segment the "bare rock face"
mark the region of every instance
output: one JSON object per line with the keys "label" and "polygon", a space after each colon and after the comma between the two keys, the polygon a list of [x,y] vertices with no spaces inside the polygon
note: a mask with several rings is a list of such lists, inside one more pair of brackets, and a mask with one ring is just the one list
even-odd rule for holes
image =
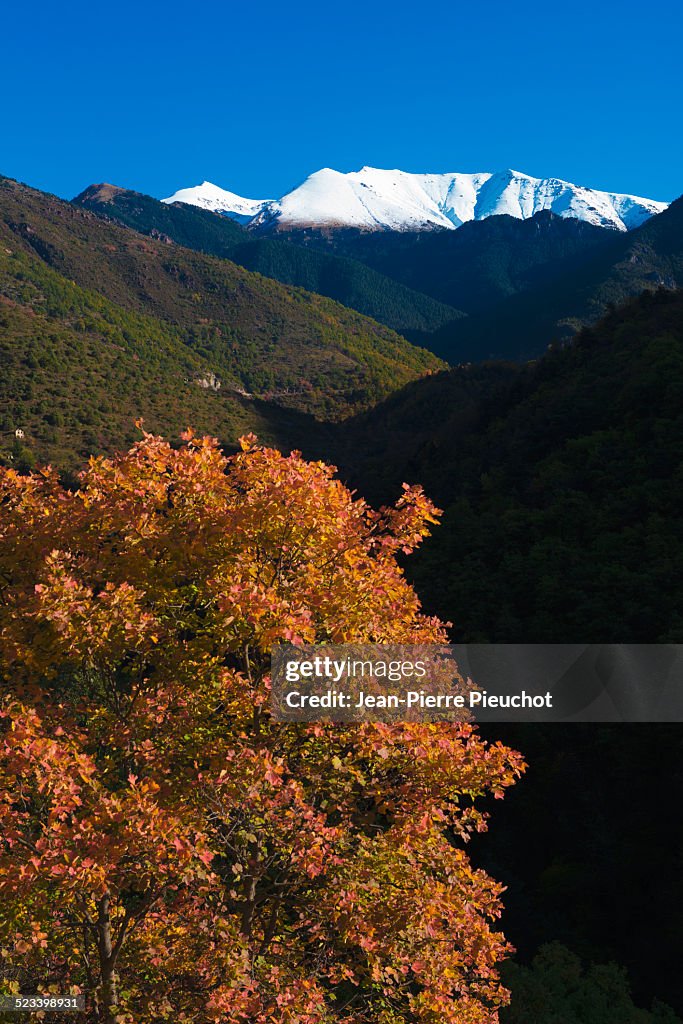
{"label": "bare rock face", "polygon": [[195,383],[200,387],[204,389],[217,391],[221,389],[222,383],[220,379],[211,371],[208,371],[200,377],[195,378]]}

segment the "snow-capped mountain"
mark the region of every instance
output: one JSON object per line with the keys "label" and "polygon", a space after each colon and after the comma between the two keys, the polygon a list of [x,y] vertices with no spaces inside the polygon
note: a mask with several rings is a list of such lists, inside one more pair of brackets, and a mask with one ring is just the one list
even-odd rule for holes
{"label": "snow-capped mountain", "polygon": [[664,210],[669,204],[635,196],[594,190],[554,178],[539,179],[513,170],[499,172],[424,174],[364,167],[358,172],[343,173],[327,168],[314,172],[299,186],[278,200],[248,200],[208,183],[181,190],[163,201],[190,203],[239,220],[255,228],[282,230],[314,227],[370,230],[419,231],[437,228],[454,229],[466,222],[500,214],[526,219],[543,210],[550,210],[559,216],[577,218],[595,225],[624,231],[637,227],[651,216]]}
{"label": "snow-capped mountain", "polygon": [[168,203],[180,202],[200,207],[207,210],[228,216],[243,223],[250,221],[256,216],[269,204],[270,200],[253,200],[244,198],[221,188],[205,180],[201,185],[178,190],[173,196],[161,201]]}

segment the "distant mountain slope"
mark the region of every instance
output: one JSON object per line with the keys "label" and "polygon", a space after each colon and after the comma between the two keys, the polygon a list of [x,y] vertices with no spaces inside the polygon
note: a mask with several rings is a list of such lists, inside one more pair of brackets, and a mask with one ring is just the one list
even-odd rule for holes
{"label": "distant mountain slope", "polygon": [[200,186],[195,186],[178,190],[174,195],[161,201],[173,204],[179,203],[195,206],[211,212],[225,214],[237,222],[246,223],[250,221],[272,202],[271,200],[254,200],[245,198],[221,188],[205,180]]}
{"label": "distant mountain slope", "polygon": [[603,308],[606,302],[617,302],[644,289],[652,289],[661,286],[672,288],[683,288],[683,196],[672,203],[665,211],[649,220],[636,230],[621,238],[616,249],[617,256],[607,267],[604,258],[600,261],[606,270],[597,284],[588,288],[593,310]]}
{"label": "distant mountain slope", "polygon": [[411,289],[422,292],[471,314],[490,310],[493,305],[510,296],[544,283],[560,273],[564,261],[574,256],[581,257],[597,248],[618,245],[623,235],[574,219],[563,219],[546,210],[525,221],[508,216],[494,216],[483,221],[464,224],[458,231],[368,233],[353,231],[330,234],[318,231],[283,236],[300,239],[301,244],[322,251],[345,255],[403,283]]}
{"label": "distant mountain slope", "polygon": [[453,622],[456,639],[516,642],[683,642],[683,473],[683,291],[662,291],[632,300],[577,336],[575,343],[526,366],[492,365],[456,369],[410,385],[376,408],[345,424],[336,458],[350,482],[377,503],[394,494],[404,480],[420,483],[446,511],[442,523],[409,568],[429,611]]}
{"label": "distant mountain slope", "polygon": [[554,268],[554,273],[533,282],[532,286],[505,299],[488,311],[436,331],[430,338],[430,348],[453,363],[485,358],[530,358],[541,354],[551,341],[570,338],[583,325],[592,324],[612,305],[621,303],[645,290],[683,287],[683,199],[678,199],[663,212],[628,234],[611,234],[606,243],[568,257]]}
{"label": "distant mountain slope", "polygon": [[458,310],[417,292],[357,261],[306,248],[277,239],[255,239],[231,220],[201,208],[180,203],[166,204],[138,193],[107,185],[92,185],[72,201],[100,215],[155,237],[170,239],[181,245],[231,260],[246,268],[285,283],[327,296],[400,332],[422,332],[427,334],[462,316]]}
{"label": "distant mountain slope", "polygon": [[169,205],[138,192],[103,183],[91,185],[72,200],[74,205],[83,207],[115,222],[161,239],[165,238],[187,247],[228,259],[233,249],[249,237],[240,225],[230,218],[219,217],[199,207],[187,205],[180,202]]}
{"label": "distant mountain slope", "polygon": [[185,343],[224,384],[275,399],[279,404],[314,413],[322,418],[338,418],[377,400],[407,381],[442,366],[429,352],[416,348],[390,330],[330,300],[268,280],[228,262],[105,223],[95,215],[7,179],[0,179],[0,242],[7,248],[32,254],[80,286],[97,292],[124,310],[153,317],[180,330]]}
{"label": "distant mountain slope", "polygon": [[399,282],[377,272],[355,260],[311,250],[276,239],[250,239],[236,247],[232,255],[234,261],[245,268],[294,286],[301,287],[333,299],[374,319],[409,337],[419,331],[425,337],[461,318],[466,314],[452,306],[438,301],[421,291],[409,288]]}
{"label": "distant mountain slope", "polygon": [[469,316],[433,332],[427,342],[431,349],[454,364],[493,358],[528,359],[541,355],[551,341],[569,338],[581,325],[596,321],[612,303],[618,303],[647,289],[683,286],[683,199],[679,199],[640,227],[627,233],[607,231],[573,220],[563,220],[546,211],[526,221],[497,216],[480,223],[465,224],[458,232],[364,234],[357,232],[327,234],[313,230],[302,235],[302,242],[313,247],[346,254],[435,297],[463,309]]}
{"label": "distant mountain slope", "polygon": [[355,228],[367,231],[416,231],[457,228],[465,222],[502,214],[525,219],[542,210],[550,210],[562,217],[577,218],[595,225],[624,231],[640,225],[649,217],[665,208],[667,204],[634,196],[586,188],[555,178],[539,179],[514,170],[496,172],[420,174],[364,167],[359,171],[345,174],[327,167],[313,173],[300,185],[278,200],[247,200],[210,183],[180,190],[164,201],[191,203],[242,221],[249,217],[249,227],[265,230],[287,230],[319,227],[331,229]]}
{"label": "distant mountain slope", "polygon": [[140,436],[133,423],[142,416],[146,428],[174,438],[189,425],[232,444],[240,434],[254,430],[262,440],[286,448],[299,447],[313,435],[324,436],[325,427],[311,417],[270,403],[250,401],[226,387],[216,390],[208,385],[207,361],[185,344],[182,330],[151,317],[121,309],[94,291],[84,290],[45,265],[38,257],[0,245],[0,462],[22,468],[47,461],[61,468],[80,468],[91,454],[125,448]]}
{"label": "distant mountain slope", "polygon": [[[559,217],[546,209],[525,220],[505,215],[464,224],[458,231],[405,232],[327,231],[318,228],[278,233],[277,238],[249,238],[233,246],[231,256],[246,267],[326,293],[401,329],[411,341],[423,345],[453,364],[492,358],[527,359],[539,356],[551,342],[569,337],[583,324],[595,321],[609,306],[649,288],[683,286],[683,204],[678,201],[630,232],[609,231],[577,219]],[[232,239],[237,228],[233,223],[196,209],[196,216],[226,224]],[[358,263],[381,275],[377,282],[358,270]],[[437,308],[420,305],[419,293],[438,302]],[[407,289],[400,294],[387,287],[389,277]],[[347,258],[351,263],[325,262],[322,257]],[[319,260],[301,254],[316,251]],[[464,310],[468,317],[458,317],[455,310]],[[296,244],[280,248],[286,240]]]}

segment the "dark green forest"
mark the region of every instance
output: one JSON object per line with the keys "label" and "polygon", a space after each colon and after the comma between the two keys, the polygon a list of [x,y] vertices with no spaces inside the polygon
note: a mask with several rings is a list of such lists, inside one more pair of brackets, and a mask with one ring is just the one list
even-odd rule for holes
{"label": "dark green forest", "polygon": [[647,289],[683,287],[683,200],[678,200],[662,213],[633,231],[622,233],[542,212],[524,221],[503,215],[465,224],[456,231],[412,233],[299,232],[298,243],[348,256],[464,312],[467,316],[437,329],[427,336],[410,335],[453,364],[492,358],[527,359],[540,356],[552,341],[569,339],[582,326],[595,322],[612,304],[619,304]]}
{"label": "dark green forest", "polygon": [[525,220],[503,215],[465,223],[455,231],[403,232],[361,232],[349,230],[331,233],[312,229],[284,236],[317,251],[332,251],[345,254],[419,291],[456,306],[469,314],[485,311],[492,304],[554,277],[564,261],[606,247],[612,252],[620,234],[574,219],[563,219],[547,210]]}
{"label": "dark green forest", "polygon": [[683,641],[681,536],[683,501],[683,293],[664,291],[646,294],[615,310],[593,328],[583,330],[572,345],[557,348],[538,361],[526,365],[490,364],[454,369],[397,393],[382,405],[346,424],[341,460],[352,481],[379,501],[396,492],[402,481],[419,482],[446,511],[441,526],[409,569],[428,609],[453,622],[453,637],[463,641],[513,642],[521,636],[537,642],[677,642]]}
{"label": "dark green forest", "polygon": [[649,1009],[639,1007],[633,1000],[626,971],[613,962],[585,965],[577,955],[557,942],[543,944],[528,967],[510,961],[504,974],[506,982],[514,993],[512,1004],[501,1013],[501,1020],[509,1024],[573,1024],[675,1024],[679,1019],[667,1005],[655,999]]}
{"label": "dark green forest", "polygon": [[[474,845],[482,864],[506,884],[504,929],[517,949],[516,964],[511,967],[509,981],[515,994],[509,1020],[597,1024],[617,1024],[621,1020],[641,1022],[625,996],[629,988],[636,1006],[649,1008],[659,998],[683,1015],[683,975],[679,969],[683,914],[683,825],[678,810],[683,779],[683,738],[680,724],[594,724],[498,725],[485,728],[485,734],[523,750],[529,765],[524,783],[492,810],[491,831]],[[596,1004],[570,1007],[574,999],[589,995],[593,985],[580,980],[577,962],[568,970],[566,949],[581,960],[589,976],[607,964],[619,965],[625,976],[614,970],[608,1000],[594,992]],[[528,974],[528,966],[544,944],[556,942],[566,947],[557,960]]]}

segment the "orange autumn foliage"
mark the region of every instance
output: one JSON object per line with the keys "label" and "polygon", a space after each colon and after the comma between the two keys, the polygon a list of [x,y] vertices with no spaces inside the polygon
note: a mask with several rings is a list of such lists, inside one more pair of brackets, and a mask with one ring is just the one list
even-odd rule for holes
{"label": "orange autumn foliage", "polygon": [[493,1024],[506,997],[496,970],[508,947],[495,927],[502,887],[472,865],[464,849],[468,835],[487,826],[475,799],[511,786],[523,767],[520,756],[498,743],[485,744],[471,724],[280,725],[269,717],[269,650],[276,642],[443,642],[445,626],[424,614],[396,559],[424,538],[439,515],[419,488],[407,488],[395,506],[375,512],[335,479],[333,468],[269,450],[246,437],[239,454],[226,459],[214,440],[188,435],[177,449],[148,434],[126,455],[91,460],[75,493],[64,489],[50,470],[24,477],[4,469],[0,478],[0,651],[3,694],[0,739],[0,971],[7,991],[33,989],[86,993],[89,1020],[244,1024]]}

